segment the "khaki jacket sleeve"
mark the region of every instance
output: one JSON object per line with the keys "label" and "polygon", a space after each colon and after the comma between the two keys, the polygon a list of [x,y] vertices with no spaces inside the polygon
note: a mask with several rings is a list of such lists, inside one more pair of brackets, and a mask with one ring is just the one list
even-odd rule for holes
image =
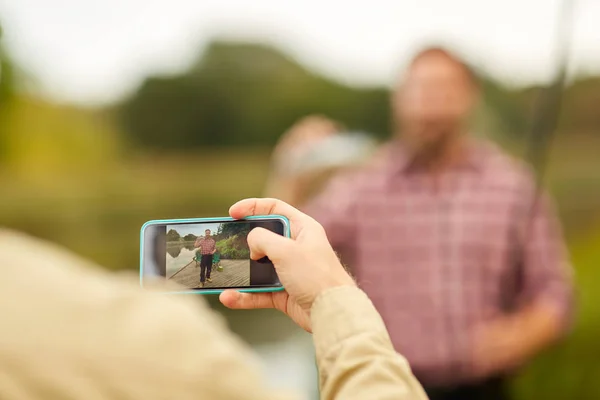
{"label": "khaki jacket sleeve", "polygon": [[405,358],[398,354],[394,349],[382,319],[365,293],[355,287],[339,287],[325,292],[316,300],[311,311],[312,325],[320,376],[321,399],[372,399],[421,400],[428,399],[420,384],[413,375]]}
{"label": "khaki jacket sleeve", "polygon": [[278,400],[295,398],[271,389],[260,364],[248,347],[228,330],[223,319],[209,308],[202,296],[169,295],[140,289],[131,276],[120,277],[110,274],[68,253],[42,242],[17,234],[0,232],[0,266],[3,276],[0,282],[0,314],[2,318],[2,334],[0,340],[0,398],[15,400],[43,399],[130,400],[146,399],[177,400],[207,399],[218,400]]}

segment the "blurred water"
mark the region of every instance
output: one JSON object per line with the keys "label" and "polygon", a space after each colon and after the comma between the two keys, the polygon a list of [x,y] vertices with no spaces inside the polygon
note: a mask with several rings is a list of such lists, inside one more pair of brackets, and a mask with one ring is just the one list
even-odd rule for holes
{"label": "blurred water", "polygon": [[[167,247],[166,262],[166,273],[167,277],[170,277],[183,267],[191,262],[195,255],[194,249],[183,245],[179,245],[176,252],[173,252],[173,247],[171,246]],[[171,254],[177,254],[174,256]]]}

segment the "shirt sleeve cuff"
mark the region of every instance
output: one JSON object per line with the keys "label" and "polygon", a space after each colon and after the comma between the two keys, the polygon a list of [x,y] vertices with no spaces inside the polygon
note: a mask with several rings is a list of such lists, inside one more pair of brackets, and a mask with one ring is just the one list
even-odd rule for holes
{"label": "shirt sleeve cuff", "polygon": [[375,332],[383,335],[389,339],[389,335],[381,317],[366,294],[356,286],[342,286],[327,290],[318,296],[311,309],[311,317],[313,336],[317,358],[323,357],[330,347],[354,336],[369,332]]}

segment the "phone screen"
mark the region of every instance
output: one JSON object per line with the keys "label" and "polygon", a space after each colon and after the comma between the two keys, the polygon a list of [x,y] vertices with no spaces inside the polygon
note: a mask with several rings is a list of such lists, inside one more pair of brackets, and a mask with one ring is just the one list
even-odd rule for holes
{"label": "phone screen", "polygon": [[164,279],[178,284],[182,291],[197,290],[237,288],[249,288],[282,287],[274,267],[269,259],[251,260],[247,237],[252,228],[261,227],[284,236],[285,225],[281,219],[266,219],[264,220],[248,220],[213,222],[149,224],[144,228],[144,253],[142,257],[142,283],[150,279]]}

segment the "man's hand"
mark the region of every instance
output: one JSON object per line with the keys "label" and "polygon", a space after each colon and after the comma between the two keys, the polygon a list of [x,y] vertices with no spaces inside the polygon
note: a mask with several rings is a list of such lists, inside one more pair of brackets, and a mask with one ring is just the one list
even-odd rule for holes
{"label": "man's hand", "polygon": [[564,328],[557,309],[551,304],[539,301],[511,315],[500,317],[492,321],[477,327],[474,332],[473,362],[475,369],[482,377],[511,371],[522,366],[541,351],[555,342],[560,336]]}
{"label": "man's hand", "polygon": [[313,115],[304,118],[297,122],[286,132],[282,136],[278,143],[275,147],[272,155],[273,163],[273,168],[267,182],[266,192],[267,196],[273,196],[289,202],[294,205],[299,201],[303,183],[301,177],[291,175],[289,172],[290,161],[296,159],[313,146],[324,139],[336,134],[341,130],[341,126],[335,122],[325,117],[317,115]]}
{"label": "man's hand", "polygon": [[292,238],[287,238],[262,228],[255,228],[247,235],[252,259],[257,260],[266,256],[273,262],[279,278],[285,289],[284,291],[269,293],[242,293],[232,290],[227,290],[221,294],[220,299],[225,306],[235,309],[275,308],[285,313],[300,326],[310,332],[310,310],[314,301],[320,294],[328,289],[340,286],[354,286],[355,282],[346,271],[328,242],[324,229],[318,222],[282,201],[274,199],[245,199],[230,207],[230,215],[234,218],[238,219],[254,215],[265,215],[276,214],[286,216],[290,221]]}
{"label": "man's hand", "polygon": [[301,153],[316,143],[328,137],[338,133],[341,129],[340,125],[334,121],[319,115],[312,115],[304,118],[295,123],[288,131],[284,133],[275,148],[273,154],[276,161],[283,162],[290,159],[290,156]]}
{"label": "man's hand", "polygon": [[524,336],[528,334],[522,330],[517,318],[506,316],[481,326],[477,327],[474,333],[474,346],[473,361],[475,370],[481,377],[486,377],[513,370],[521,366],[525,361]]}

